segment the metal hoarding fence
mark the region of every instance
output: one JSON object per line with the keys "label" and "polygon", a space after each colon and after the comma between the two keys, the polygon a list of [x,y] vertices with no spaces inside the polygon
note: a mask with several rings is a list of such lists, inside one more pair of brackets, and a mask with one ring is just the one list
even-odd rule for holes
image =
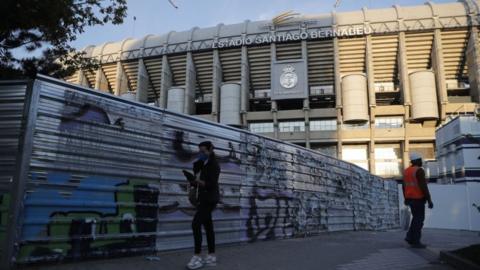
{"label": "metal hoarding fence", "polygon": [[0,180],[1,237],[8,237],[2,244],[2,269],[11,265],[38,262],[72,260],[186,248],[192,246],[191,222],[194,211],[187,199],[187,184],[181,170],[190,170],[196,158],[197,144],[204,140],[213,141],[221,168],[220,183],[221,201],[213,213],[217,243],[248,242],[308,235],[326,231],[353,230],[381,230],[399,227],[397,183],[373,175],[357,166],[295,145],[254,134],[243,130],[172,112],[42,76],[31,82],[0,83],[0,131],[0,147],[8,146],[9,151],[0,152],[3,171]]}

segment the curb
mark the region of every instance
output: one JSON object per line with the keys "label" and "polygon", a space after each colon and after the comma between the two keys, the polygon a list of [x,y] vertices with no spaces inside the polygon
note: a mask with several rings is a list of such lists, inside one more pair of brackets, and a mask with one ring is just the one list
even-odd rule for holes
{"label": "curb", "polygon": [[467,259],[465,259],[448,251],[440,251],[440,259],[446,262],[450,265],[454,267],[455,269],[470,270],[480,270],[480,266],[477,265]]}

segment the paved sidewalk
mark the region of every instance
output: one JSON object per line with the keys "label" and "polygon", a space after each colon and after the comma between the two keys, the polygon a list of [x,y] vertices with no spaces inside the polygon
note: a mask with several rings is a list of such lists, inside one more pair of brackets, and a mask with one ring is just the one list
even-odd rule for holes
{"label": "paved sidewalk", "polygon": [[[452,269],[438,261],[438,251],[446,249],[453,249],[475,243],[480,243],[480,235],[475,232],[429,229],[424,230],[423,241],[430,246],[424,250],[410,249],[403,241],[405,231],[371,232],[345,232],[325,233],[318,236],[285,240],[267,241],[245,244],[218,247],[218,267],[208,269],[228,270],[241,269],[295,270],[314,269],[336,269],[341,270],[360,269],[364,270],[381,269],[391,270],[396,269]],[[158,260],[147,260],[146,256],[142,256],[105,260],[98,260],[76,263],[38,267],[31,267],[27,269],[71,270],[78,269],[101,270],[114,270],[185,269],[185,265],[191,256],[191,251],[177,251],[173,252],[159,253],[154,257]]]}

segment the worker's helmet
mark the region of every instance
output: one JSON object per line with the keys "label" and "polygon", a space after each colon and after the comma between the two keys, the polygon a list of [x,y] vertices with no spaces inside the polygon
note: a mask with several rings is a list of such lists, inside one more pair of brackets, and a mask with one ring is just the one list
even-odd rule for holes
{"label": "worker's helmet", "polygon": [[422,159],[422,157],[419,153],[413,152],[412,151],[409,155],[411,161]]}

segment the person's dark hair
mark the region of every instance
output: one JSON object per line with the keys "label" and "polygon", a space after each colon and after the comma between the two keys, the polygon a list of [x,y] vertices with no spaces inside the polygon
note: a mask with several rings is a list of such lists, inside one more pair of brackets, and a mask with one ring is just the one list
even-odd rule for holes
{"label": "person's dark hair", "polygon": [[214,146],[211,141],[204,141],[202,142],[197,146],[200,147],[206,147],[210,152],[211,150],[210,157],[211,158],[216,158],[214,151],[213,152]]}
{"label": "person's dark hair", "polygon": [[417,159],[415,160],[411,160],[411,163],[412,165],[421,167],[422,165],[422,159]]}
{"label": "person's dark hair", "polygon": [[201,147],[205,147],[209,150],[213,150],[213,145],[211,141],[205,141],[201,142],[198,146]]}

